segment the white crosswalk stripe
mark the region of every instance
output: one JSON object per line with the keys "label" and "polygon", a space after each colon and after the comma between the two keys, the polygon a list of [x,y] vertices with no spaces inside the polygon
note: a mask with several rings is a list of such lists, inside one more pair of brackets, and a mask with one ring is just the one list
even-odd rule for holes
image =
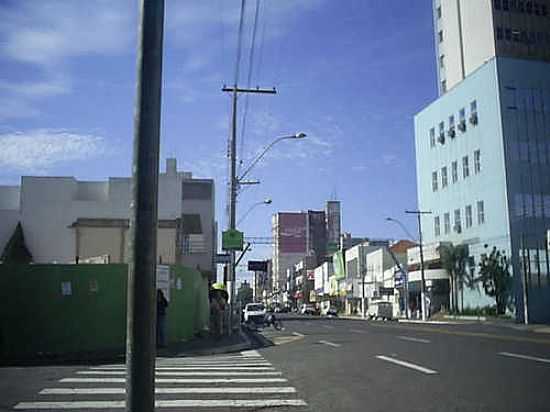
{"label": "white crosswalk stripe", "polygon": [[[275,367],[256,351],[244,351],[239,354],[202,357],[166,358],[157,359],[155,371],[155,407],[189,411],[193,410],[234,408],[236,410],[251,408],[282,408],[286,411],[290,406],[294,410],[302,410],[308,405],[303,399],[299,399],[296,389],[288,384],[288,380]],[[105,410],[112,409],[121,410],[126,407],[125,399],[126,367],[120,364],[109,364],[89,367],[84,370],[78,370],[73,375],[60,379],[55,386],[42,389],[38,395],[39,399],[23,400],[14,406],[14,410]]]}

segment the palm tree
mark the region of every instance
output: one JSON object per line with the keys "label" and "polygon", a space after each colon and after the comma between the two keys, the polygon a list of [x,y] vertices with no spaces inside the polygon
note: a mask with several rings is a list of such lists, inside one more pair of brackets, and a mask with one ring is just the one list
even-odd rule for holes
{"label": "palm tree", "polygon": [[457,245],[455,246],[451,243],[440,246],[439,251],[443,268],[449,273],[450,279],[450,291],[451,309],[457,311],[458,311],[458,293],[460,287],[461,292],[466,284],[470,289],[473,285],[471,277],[467,270],[467,265],[469,254],[468,245]]}

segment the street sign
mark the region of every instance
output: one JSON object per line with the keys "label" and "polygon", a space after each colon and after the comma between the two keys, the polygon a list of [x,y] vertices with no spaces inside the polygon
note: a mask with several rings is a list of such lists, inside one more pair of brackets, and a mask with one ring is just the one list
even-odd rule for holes
{"label": "street sign", "polygon": [[215,263],[218,264],[226,264],[230,263],[230,255],[228,254],[216,254],[215,259]]}
{"label": "street sign", "polygon": [[379,294],[382,295],[394,295],[394,288],[390,287],[379,287]]}
{"label": "street sign", "polygon": [[222,250],[243,250],[244,238],[243,232],[234,229],[230,229],[222,232]]}
{"label": "street sign", "polygon": [[263,272],[267,272],[267,261],[248,261],[248,270],[251,271]]}

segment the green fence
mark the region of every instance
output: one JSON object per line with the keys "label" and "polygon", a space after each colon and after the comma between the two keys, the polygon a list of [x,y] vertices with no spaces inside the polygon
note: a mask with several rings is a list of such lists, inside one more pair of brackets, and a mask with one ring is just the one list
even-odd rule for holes
{"label": "green fence", "polygon": [[[2,264],[0,268],[0,359],[8,360],[72,354],[111,352],[124,353],[126,329],[126,295],[127,265],[122,264],[100,265],[85,264],[73,265],[14,265]],[[172,342],[188,339],[208,324],[208,281],[196,270],[179,266],[171,266],[171,277],[170,304],[168,308],[168,341]]]}

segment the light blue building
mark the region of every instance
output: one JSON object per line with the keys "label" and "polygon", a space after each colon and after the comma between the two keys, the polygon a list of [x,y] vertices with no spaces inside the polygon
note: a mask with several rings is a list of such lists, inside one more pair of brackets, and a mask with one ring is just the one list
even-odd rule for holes
{"label": "light blue building", "polygon": [[[529,24],[536,28],[547,15],[537,15],[521,20],[526,27],[512,30],[518,37],[508,39],[501,32],[506,29],[498,23],[510,14],[512,23],[521,17],[518,10],[502,10],[500,2],[479,2],[488,4],[486,14],[494,20],[485,22],[495,30],[483,53],[484,59],[475,67],[471,56],[480,55],[479,50],[468,50],[468,21],[471,26],[473,17],[465,23],[464,8],[472,3],[437,0],[434,4],[434,20],[436,27],[436,49],[439,68],[440,97],[415,116],[415,130],[419,209],[434,212],[421,218],[425,243],[449,242],[469,245],[470,259],[469,269],[477,274],[480,257],[494,246],[510,257],[514,282],[514,298],[516,319],[524,320],[524,297],[526,294],[529,322],[550,322],[550,266],[547,232],[550,227],[550,61],[544,57],[550,48],[550,34],[530,35]],[[477,290],[464,289],[464,307],[480,307],[494,304],[478,284]],[[456,50],[445,45],[446,24],[456,24],[451,12],[457,13],[458,3],[458,34],[452,37]],[[444,74],[444,62],[455,60],[462,65],[456,74]],[[529,43],[532,38],[537,42],[536,54],[529,55]],[[487,28],[476,18],[476,30]],[[454,78],[450,88],[444,79]],[[455,8],[445,14],[451,3]]]}

